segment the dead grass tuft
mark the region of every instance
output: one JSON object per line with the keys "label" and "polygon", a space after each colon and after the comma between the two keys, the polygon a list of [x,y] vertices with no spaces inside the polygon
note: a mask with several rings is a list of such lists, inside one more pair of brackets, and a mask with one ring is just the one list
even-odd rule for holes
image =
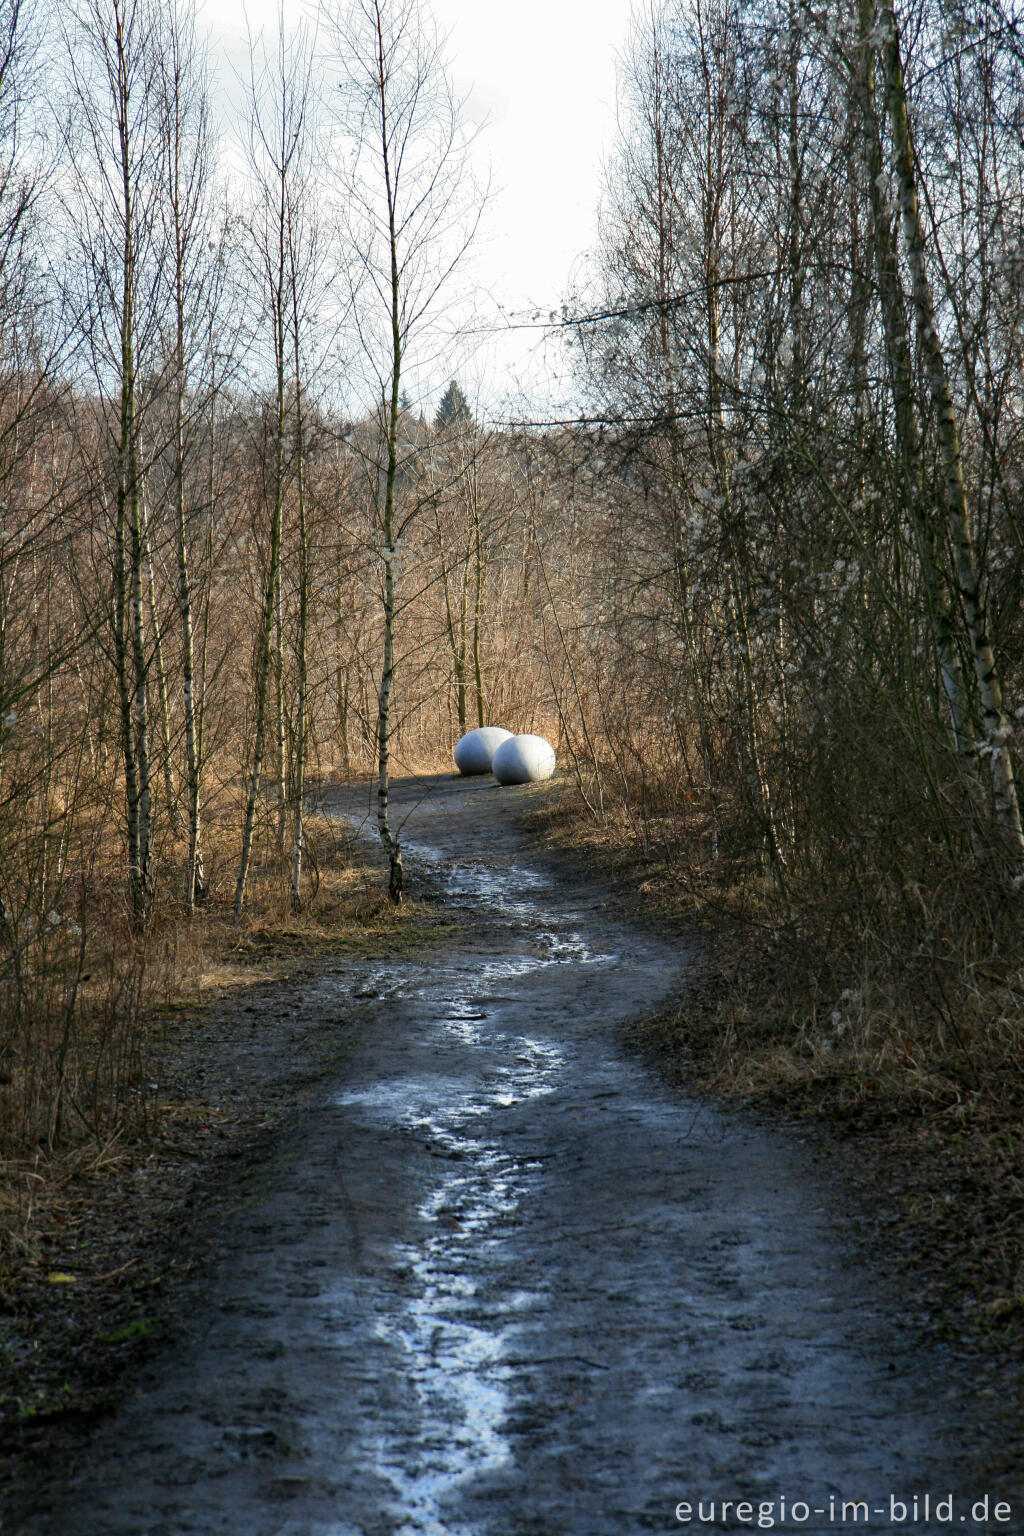
{"label": "dead grass tuft", "polygon": [[24,939],[0,981],[0,1276],[38,1261],[40,1234],[61,1223],[60,1192],[114,1164],[124,1144],[153,1133],[164,1111],[153,1101],[147,1068],[152,1049],[172,1018],[260,980],[285,975],[327,953],[366,953],[401,939],[418,921],[415,905],[396,911],[388,903],[374,851],[350,837],[336,821],[313,813],[307,823],[309,892],[300,912],[291,910],[288,859],[276,853],[271,817],[261,829],[244,918],[236,923],[232,910],[236,828],[229,820],[208,827],[209,896],[203,907],[190,916],[181,897],[182,851],[165,842],[156,887],[163,894],[146,934],[133,936],[118,867],[119,849],[90,832],[90,861],[67,881],[50,923],[25,926]]}

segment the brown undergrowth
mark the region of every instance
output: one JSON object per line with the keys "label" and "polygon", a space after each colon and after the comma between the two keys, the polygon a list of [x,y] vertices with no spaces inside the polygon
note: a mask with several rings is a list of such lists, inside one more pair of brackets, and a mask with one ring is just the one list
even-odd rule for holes
{"label": "brown undergrowth", "polygon": [[552,846],[586,856],[589,868],[640,903],[647,917],[687,934],[695,949],[694,974],[684,997],[666,1013],[635,1026],[635,1039],[667,1071],[692,1088],[756,1112],[813,1122],[823,1131],[834,1161],[862,1193],[870,1237],[890,1264],[906,1269],[942,1326],[959,1339],[1024,1353],[1024,947],[1016,902],[988,914],[982,890],[890,892],[870,906],[858,906],[848,892],[788,892],[786,900],[756,877],[716,879],[687,865],[687,827],[683,819],[642,837],[627,817],[606,806],[603,822],[592,816],[567,784],[536,813],[535,828]]}
{"label": "brown undergrowth", "polygon": [[[211,1184],[210,1165],[266,1131],[301,1097],[301,1074],[320,1071],[330,1040],[296,1053],[262,1017],[261,992],[297,981],[326,957],[383,958],[432,940],[444,927],[434,913],[411,902],[397,911],[387,902],[379,852],[324,816],[309,817],[310,888],[301,913],[291,911],[287,864],[267,849],[255,866],[243,921],[233,919],[225,827],[222,865],[217,829],[212,834],[208,901],[194,917],[165,900],[143,940],[132,940],[121,895],[89,915],[89,929],[24,952],[24,968],[47,964],[50,984],[34,991],[51,1009],[25,1018],[18,1032],[5,1020],[8,1049],[0,1107],[0,1423],[22,1440],[103,1409],[125,1359],[144,1351],[159,1330],[163,1293],[197,1261],[177,1248],[179,1225],[193,1189]],[[58,1006],[75,994],[71,1024]],[[54,932],[71,925],[66,914],[55,914]]]}
{"label": "brown undergrowth", "polygon": [[183,901],[184,857],[180,841],[165,830],[154,869],[158,897],[151,921],[141,933],[133,930],[123,875],[123,853],[114,828],[85,834],[71,849],[48,909],[20,920],[15,939],[0,955],[0,1156],[15,1163],[88,1145],[102,1145],[120,1127],[144,1128],[149,1107],[145,1095],[145,1054],[154,1010],[195,1006],[233,986],[251,983],[255,968],[272,971],[326,949],[358,948],[395,921],[366,850],[339,824],[316,814],[307,819],[304,895],[301,912],[291,911],[289,854],[276,848],[274,820],[268,807],[257,843],[241,920],[233,914],[237,829],[227,817],[208,826],[206,838],[207,897],[191,914]]}

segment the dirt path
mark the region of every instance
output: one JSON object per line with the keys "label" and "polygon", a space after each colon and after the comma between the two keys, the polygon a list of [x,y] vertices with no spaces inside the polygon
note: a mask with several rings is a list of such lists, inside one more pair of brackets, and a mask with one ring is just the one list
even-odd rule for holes
{"label": "dirt path", "polygon": [[[460,925],[453,945],[382,971],[328,973],[302,984],[305,1017],[358,1019],[361,1039],[340,1082],[303,1113],[224,1224],[225,1260],[204,1280],[187,1323],[94,1444],[58,1504],[26,1529],[49,1536],[619,1536],[684,1529],[673,1514],[680,1501],[764,1501],[763,1530],[823,1532],[840,1527],[838,1500],[869,1500],[872,1528],[889,1528],[889,1496],[958,1493],[954,1528],[1024,1532],[1024,1485],[994,1484],[989,1446],[1007,1440],[994,1376],[929,1341],[886,1277],[884,1252],[870,1259],[851,1245],[842,1202],[799,1140],[680,1099],[617,1043],[617,1028],[679,988],[689,959],[676,945],[627,925],[595,891],[523,852],[519,810],[532,793],[441,779],[400,790],[410,864],[441,884]],[[986,1496],[1011,1503],[1011,1520],[973,1522],[970,1503]],[[338,813],[359,814],[360,796],[337,792]],[[733,1512],[689,1528],[737,1530]],[[950,1529],[945,1521],[918,1522],[914,1531]]]}

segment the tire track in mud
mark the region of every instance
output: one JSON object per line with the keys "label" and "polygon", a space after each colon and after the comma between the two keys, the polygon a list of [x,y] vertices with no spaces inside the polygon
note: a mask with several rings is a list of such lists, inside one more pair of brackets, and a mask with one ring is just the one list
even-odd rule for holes
{"label": "tire track in mud", "polygon": [[[208,1277],[174,1350],[160,1356],[38,1532],[81,1536],[616,1536],[683,1529],[672,1513],[679,1501],[771,1501],[778,1532],[833,1530],[827,1519],[780,1519],[777,1501],[868,1500],[873,1509],[914,1491],[1014,1498],[1014,1489],[990,1486],[985,1451],[1001,1421],[998,1375],[929,1340],[877,1261],[850,1247],[841,1200],[797,1140],[681,1099],[617,1044],[622,1022],[654,1008],[680,985],[689,959],[672,944],[611,917],[587,885],[528,863],[516,813],[530,792],[497,791],[485,780],[399,786],[411,867],[425,872],[461,923],[451,948],[385,968],[351,966],[309,981],[299,1006],[309,1020],[356,1017],[363,1037],[344,1079],[281,1140],[225,1229],[226,1260]],[[333,797],[339,814],[359,811],[353,792]],[[690,1528],[736,1530],[729,1520]]]}

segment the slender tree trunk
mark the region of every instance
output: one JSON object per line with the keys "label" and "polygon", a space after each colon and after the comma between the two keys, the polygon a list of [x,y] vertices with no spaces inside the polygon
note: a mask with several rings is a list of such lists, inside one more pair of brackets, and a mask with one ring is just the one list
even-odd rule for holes
{"label": "slender tree trunk", "polygon": [[142,878],[143,864],[140,842],[139,801],[139,776],[136,756],[132,698],[131,654],[129,636],[129,586],[126,495],[123,476],[119,475],[115,516],[114,626],[114,657],[117,680],[125,783],[128,866],[133,912],[136,922],[145,921],[146,908]]}
{"label": "slender tree trunk", "polygon": [[284,661],[284,622],[281,566],[278,562],[274,608],[274,653],[273,662],[275,726],[275,787],[277,802],[277,840],[279,852],[284,853],[287,835],[287,760]]}
{"label": "slender tree trunk", "polygon": [[188,856],[186,883],[186,902],[190,911],[205,899],[205,879],[202,846],[200,783],[201,774],[196,719],[194,633],[183,467],[180,455],[183,450],[180,399],[176,407],[176,456],[175,485],[179,615],[182,635],[182,672],[186,773]]}
{"label": "slender tree trunk", "polygon": [[152,868],[152,806],[150,737],[147,674],[145,611],[143,581],[144,540],[142,524],[137,452],[133,446],[133,488],[129,500],[131,568],[131,639],[135,684],[133,704],[136,740],[136,758],[138,769],[139,886],[141,902],[141,915],[147,918],[151,912],[154,892]]}
{"label": "slender tree trunk", "polygon": [[[204,761],[205,706],[211,619],[211,573],[213,565],[213,538],[219,495],[216,460],[218,445],[218,393],[216,353],[211,332],[210,341],[210,416],[208,458],[206,473],[206,534],[203,554],[198,658],[192,665],[192,680],[188,695],[193,722],[192,737],[194,745],[189,752],[190,862],[194,870],[194,898],[197,905],[206,899],[207,891],[203,850],[201,807],[202,774]],[[187,561],[184,575],[189,579]],[[186,724],[186,743],[188,743],[188,728]]]}
{"label": "slender tree trunk", "polygon": [[347,654],[345,616],[343,598],[341,561],[339,556],[335,585],[335,686],[337,725],[342,771],[346,776],[351,773],[352,761],[350,734],[350,699],[351,687],[350,672]]}
{"label": "slender tree trunk", "polygon": [[[133,916],[137,928],[145,926],[151,917],[154,895],[152,863],[152,811],[143,570],[144,555],[136,393],[135,320],[135,208],[127,125],[123,111],[120,117],[120,143],[123,232],[120,331],[121,348],[116,523],[117,570],[115,587],[117,672],[121,704],[123,749],[125,765],[129,866]],[[123,66],[119,34],[118,61]]]}
{"label": "slender tree trunk", "polygon": [[301,889],[304,849],[304,782],[307,728],[307,646],[309,599],[309,557],[305,487],[305,444],[297,278],[293,265],[291,276],[292,318],[295,382],[295,462],[298,532],[299,581],[298,630],[296,646],[297,687],[295,756],[293,786],[294,810],[292,853],[292,907],[297,913],[301,908]]}
{"label": "slender tree trunk", "polygon": [[[395,562],[396,551],[393,541],[393,504],[385,515],[384,578],[384,636],[381,677],[378,698],[377,742],[378,758],[377,818],[379,834],[389,858],[389,897],[394,904],[401,904],[404,894],[404,877],[401,846],[391,829],[389,815],[390,767],[390,702],[394,676]],[[393,491],[388,490],[388,502],[392,502]],[[389,427],[389,438],[395,429]],[[397,410],[397,390],[394,403]]]}
{"label": "slender tree trunk", "polygon": [[255,734],[243,829],[241,853],[234,902],[235,918],[241,916],[251,855],[256,811],[260,792],[265,751],[270,684],[274,668],[275,631],[281,555],[284,491],[286,399],[285,387],[284,284],[285,262],[284,234],[285,222],[285,188],[282,170],[279,215],[280,219],[273,321],[276,362],[276,410],[272,506],[268,558],[256,662],[255,713]]}
{"label": "slender tree trunk", "polygon": [[883,160],[877,113],[874,57],[871,40],[875,8],[874,0],[859,0],[863,134],[870,191],[872,228],[882,321],[901,470],[954,748],[964,773],[971,840],[977,857],[984,853],[979,834],[981,798],[974,724],[971,713],[969,693],[956,642],[955,626],[937,542],[935,521],[926,504],[925,475],[917,417],[906,300],[901,281],[892,221],[883,196]]}
{"label": "slender tree trunk", "polygon": [[189,555],[184,463],[185,448],[182,364],[183,344],[182,337],[183,295],[178,291],[178,342],[179,374],[175,397],[174,488],[176,523],[177,593],[182,642],[182,671],[186,780],[188,854],[186,876],[186,904],[190,912],[205,899],[205,879],[202,846],[201,807],[201,769],[197,726],[194,622]]}
{"label": "slender tree trunk", "polygon": [[245,813],[240,861],[234,900],[234,910],[236,918],[241,916],[251,855],[256,812],[262,780],[262,768],[266,745],[267,703],[273,666],[275,595],[281,544],[282,501],[279,484],[275,494],[271,521],[270,544],[256,663],[256,684],[254,704],[255,732]]}
{"label": "slender tree trunk", "polygon": [[384,628],[382,666],[378,698],[377,739],[378,761],[377,816],[379,835],[389,858],[389,896],[393,904],[400,904],[404,896],[404,876],[401,845],[391,829],[389,814],[391,721],[390,706],[394,675],[394,633],[396,606],[395,569],[397,554],[395,543],[395,487],[397,476],[397,441],[401,356],[401,339],[398,320],[398,289],[397,262],[393,256],[393,280],[394,304],[392,388],[386,434],[387,461],[383,526],[384,594],[383,612]]}
{"label": "slender tree trunk", "polygon": [[[138,921],[148,921],[153,905],[151,756],[147,678],[146,637],[143,568],[144,552],[138,460],[133,428],[129,455],[132,465],[128,491],[128,535],[129,563],[128,580],[130,645],[133,683],[132,708],[134,731],[137,798],[134,817],[137,827],[137,866],[135,876],[134,907]],[[134,396],[134,380],[131,391]]]}
{"label": "slender tree trunk", "polygon": [[673,196],[665,133],[666,111],[672,111],[664,83],[664,59],[660,33],[652,33],[651,84],[650,108],[655,159],[655,187],[657,214],[657,276],[659,307],[659,357],[670,467],[670,531],[677,612],[688,662],[689,680],[697,719],[711,831],[712,858],[718,859],[720,815],[714,781],[705,692],[690,615],[690,582],[681,521],[684,479],[681,442],[677,419],[677,393],[670,319],[674,269]]}
{"label": "slender tree trunk", "polygon": [[464,564],[462,574],[459,609],[457,662],[457,677],[458,683],[457,698],[460,729],[464,734],[468,724],[468,692],[467,655],[469,647],[468,620],[468,570]]}
{"label": "slender tree trunk", "polygon": [[436,515],[436,526],[440,567],[445,611],[445,625],[453,660],[458,727],[460,737],[467,732],[467,689],[466,666],[467,636],[466,632],[467,602],[467,589],[464,569],[460,607],[460,622],[457,628],[453,614],[450,578],[439,511]]}
{"label": "slender tree trunk", "polygon": [[474,678],[476,697],[478,727],[484,727],[487,716],[483,682],[481,649],[482,645],[483,563],[481,518],[476,482],[476,472],[474,468],[473,497],[474,576],[474,602],[472,643]]}
{"label": "slender tree trunk", "polygon": [[762,825],[764,841],[771,862],[778,873],[784,863],[777,833],[775,811],[769,782],[763,763],[752,650],[746,600],[744,532],[740,510],[734,505],[728,460],[719,359],[719,315],[718,270],[713,248],[714,233],[709,231],[709,257],[707,290],[708,338],[709,430],[720,498],[724,505],[721,522],[726,553],[726,587],[738,685],[742,704],[742,756],[745,760],[752,803]]}
{"label": "slender tree trunk", "polygon": [[163,641],[156,600],[155,575],[148,516],[143,497],[143,525],[149,614],[153,637],[154,659],[156,667],[162,743],[163,772],[168,814],[174,832],[179,836],[185,833],[185,824],[181,814],[174,777],[169,698],[163,650]]}
{"label": "slender tree trunk", "polygon": [[403,362],[397,220],[391,165],[387,103],[388,76],[379,13],[377,31],[379,73],[377,82],[383,168],[389,220],[391,352],[390,400],[385,403],[386,452],[387,456],[383,515],[384,567],[384,631],[382,665],[378,699],[377,734],[378,764],[377,817],[379,834],[389,859],[389,898],[396,906],[404,900],[404,875],[401,844],[391,828],[389,813],[391,722],[390,705],[394,676],[394,631],[396,607],[395,583],[397,554],[395,535],[395,504],[401,373]]}
{"label": "slender tree trunk", "polygon": [[[192,308],[200,298],[200,281],[193,263],[194,254],[206,247],[212,233],[204,195],[208,180],[206,79],[191,17],[173,6],[159,66],[166,120],[165,164],[166,196],[172,240],[174,319],[173,432],[171,442],[175,604],[180,628],[186,817],[182,817],[176,793],[172,802],[176,830],[187,837],[185,900],[190,914],[205,896],[201,817],[201,705],[198,699],[196,651],[196,617],[190,554],[187,464],[190,449],[186,429],[186,402],[191,395],[186,347]],[[207,399],[210,457],[207,516],[212,529],[214,514],[213,456],[216,438],[216,365],[211,314],[208,333],[210,388]],[[158,670],[163,675],[162,653],[158,634]]]}
{"label": "slender tree trunk", "polygon": [[906,256],[910,273],[917,330],[936,422],[941,456],[946,529],[953,552],[959,600],[962,604],[984,719],[985,745],[990,764],[997,826],[1015,867],[1024,866],[1024,835],[1009,743],[1011,727],[1004,710],[1000,675],[988,627],[981,590],[981,575],[968,506],[957,421],[939,333],[925,255],[925,242],[917,186],[917,171],[906,99],[897,25],[891,0],[883,0],[878,13],[882,41],[881,50]]}

